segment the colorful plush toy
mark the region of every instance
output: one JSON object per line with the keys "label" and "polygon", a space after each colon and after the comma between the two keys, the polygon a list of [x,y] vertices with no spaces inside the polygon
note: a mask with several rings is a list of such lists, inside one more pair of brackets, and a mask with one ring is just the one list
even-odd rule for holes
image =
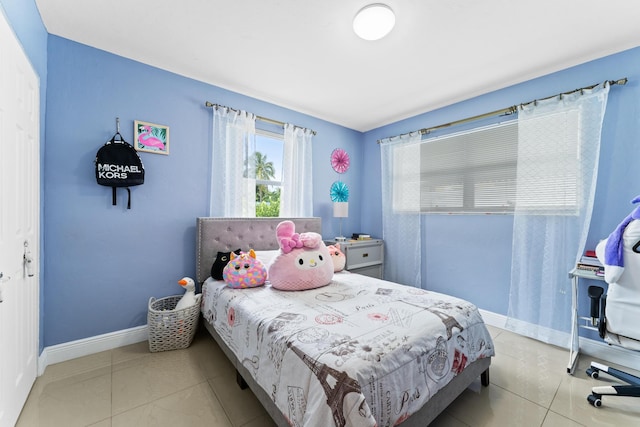
{"label": "colorful plush toy", "polygon": [[249,288],[261,286],[265,284],[267,275],[267,270],[261,261],[256,258],[255,250],[251,249],[248,253],[242,252],[238,255],[232,252],[230,255],[230,260],[223,270],[223,278],[228,287],[235,288]]}
{"label": "colorful plush toy", "polygon": [[316,288],[327,285],[331,282],[334,271],[334,266],[326,246],[318,233],[308,232],[299,234],[295,232],[295,224],[290,221],[282,221],[276,228],[276,234],[281,252],[270,265],[268,273],[270,283],[273,288],[281,290],[303,290]]}
{"label": "colorful plush toy", "polygon": [[327,248],[332,259],[334,267],[334,272],[338,272],[343,270],[345,266],[346,262],[346,258],[344,254],[341,250],[339,242],[334,245],[329,245]]}

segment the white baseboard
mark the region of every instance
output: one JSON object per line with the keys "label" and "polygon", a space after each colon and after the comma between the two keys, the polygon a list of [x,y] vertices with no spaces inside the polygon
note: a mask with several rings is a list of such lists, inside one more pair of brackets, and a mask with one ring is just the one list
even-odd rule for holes
{"label": "white baseboard", "polygon": [[[629,368],[636,370],[640,370],[640,366],[638,363],[639,352],[616,346],[610,345],[604,342],[582,337],[579,337],[579,343],[580,355],[587,357],[592,357]],[[492,326],[502,329],[506,329],[507,317],[503,315],[479,309],[480,312],[486,324]],[[567,361],[569,357],[569,353],[567,349]]]}
{"label": "white baseboard", "polygon": [[48,365],[59,363],[65,361],[132,344],[148,340],[148,336],[147,325],[141,326],[87,338],[70,342],[59,344],[53,346],[45,347],[38,360],[38,375],[42,375]]}
{"label": "white baseboard", "polygon": [[485,310],[479,309],[479,311],[484,321],[488,325],[493,326],[501,329],[505,329],[507,320],[507,317],[503,315],[491,312]]}
{"label": "white baseboard", "polygon": [[[148,340],[147,325],[137,327],[52,346],[45,347],[38,360],[38,375],[42,375],[48,365],[58,363],[112,349]],[[580,350],[582,354],[634,369],[639,369],[638,362],[638,353],[624,348],[609,345],[603,342],[581,337],[580,342]],[[502,329],[506,329],[507,317],[503,315],[483,310],[479,310],[486,324]]]}

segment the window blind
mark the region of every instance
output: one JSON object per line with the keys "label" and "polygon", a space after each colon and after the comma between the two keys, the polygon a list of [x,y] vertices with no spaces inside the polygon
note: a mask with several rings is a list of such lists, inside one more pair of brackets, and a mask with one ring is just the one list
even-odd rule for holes
{"label": "window blind", "polygon": [[516,198],[516,172],[518,144],[517,120],[431,139],[424,139],[420,147],[420,211],[439,213],[473,213],[488,212],[505,213],[513,211]]}

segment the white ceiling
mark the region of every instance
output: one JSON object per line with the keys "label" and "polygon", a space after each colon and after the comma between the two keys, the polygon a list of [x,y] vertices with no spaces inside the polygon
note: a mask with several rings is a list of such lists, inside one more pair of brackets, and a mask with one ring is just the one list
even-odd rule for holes
{"label": "white ceiling", "polygon": [[[383,0],[396,12],[396,26],[387,38],[376,41],[363,41],[352,32],[352,20],[359,9],[374,0],[35,0],[49,33],[297,111],[360,131],[365,131],[597,58],[640,45],[640,0]],[[623,77],[612,71],[610,78]]]}

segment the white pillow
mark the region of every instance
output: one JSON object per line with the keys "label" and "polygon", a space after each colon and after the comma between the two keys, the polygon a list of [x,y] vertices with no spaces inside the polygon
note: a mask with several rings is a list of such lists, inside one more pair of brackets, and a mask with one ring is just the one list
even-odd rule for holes
{"label": "white pillow", "polygon": [[255,251],[256,255],[256,258],[261,261],[266,268],[270,267],[269,266],[272,262],[281,252],[278,248],[277,250]]}

